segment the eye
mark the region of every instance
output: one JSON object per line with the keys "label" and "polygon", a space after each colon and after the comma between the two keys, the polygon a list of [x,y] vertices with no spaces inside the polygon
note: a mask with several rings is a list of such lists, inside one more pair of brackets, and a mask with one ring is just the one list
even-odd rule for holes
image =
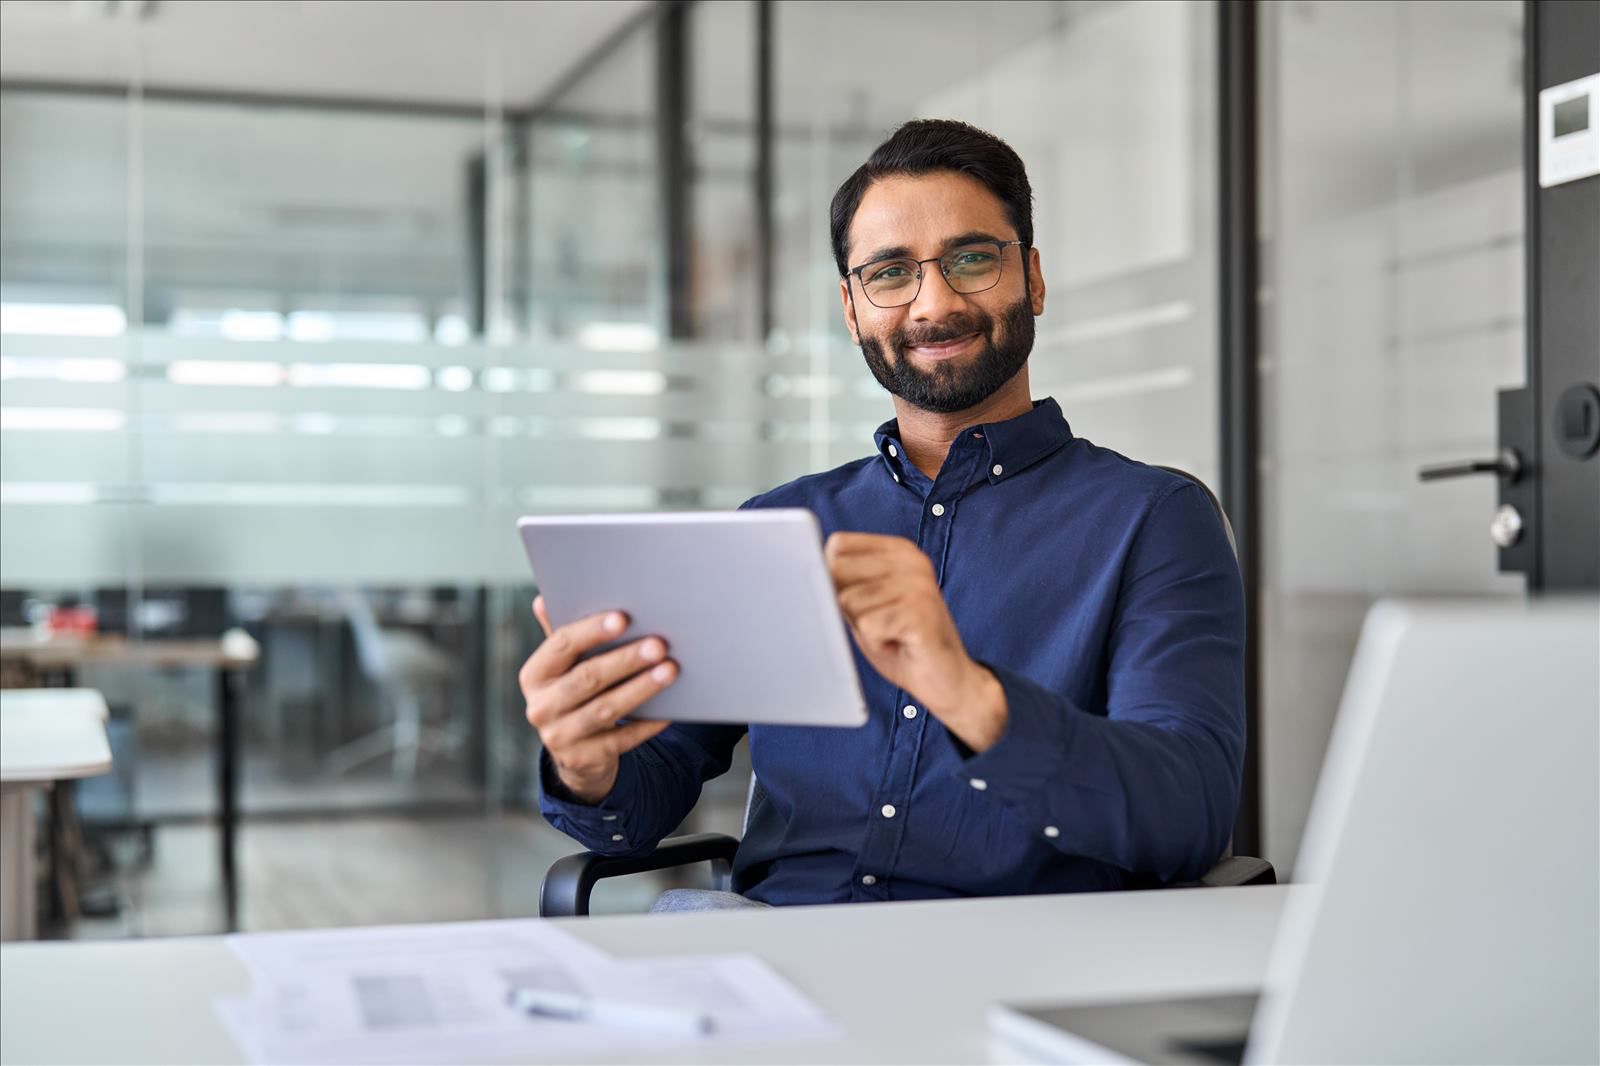
{"label": "eye", "polygon": [[904,280],[914,276],[914,272],[902,263],[895,262],[878,267],[869,274],[867,278],[868,282],[876,282]]}
{"label": "eye", "polygon": [[967,267],[978,267],[985,266],[993,262],[996,258],[993,253],[981,251],[962,251],[955,254],[951,265],[956,268]]}

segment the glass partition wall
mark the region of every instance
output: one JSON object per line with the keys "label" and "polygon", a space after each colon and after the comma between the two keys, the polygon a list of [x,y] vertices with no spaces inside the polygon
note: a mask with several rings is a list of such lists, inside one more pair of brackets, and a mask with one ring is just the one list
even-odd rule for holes
{"label": "glass partition wall", "polygon": [[1487,3],[1309,2],[1264,5],[1262,99],[1264,217],[1262,407],[1263,592],[1261,625],[1264,845],[1281,874],[1290,873],[1363,617],[1379,596],[1521,596],[1523,577],[1496,573],[1496,550],[1486,531],[1496,503],[1492,479],[1421,484],[1418,468],[1464,455],[1493,454],[1496,445],[1495,390],[1525,384],[1523,321],[1522,5],[1514,0]]}
{"label": "glass partition wall", "polygon": [[[485,70],[482,107],[366,105],[167,92],[153,66],[122,96],[22,86],[0,88],[0,301],[4,306],[0,540],[4,625],[46,631],[73,603],[95,607],[99,629],[146,643],[243,631],[261,647],[242,697],[245,928],[338,921],[273,889],[275,827],[292,826],[298,849],[348,873],[358,848],[336,833],[364,818],[450,826],[459,880],[423,918],[532,914],[544,866],[572,847],[530,811],[536,738],[524,722],[514,674],[537,640],[514,518],[530,512],[729,508],[779,482],[866,454],[872,429],[893,412],[844,332],[825,219],[834,188],[896,124],[921,115],[964,118],[1008,138],[1029,165],[1049,301],[1032,364],[1035,393],[1060,400],[1076,432],[1145,460],[1181,466],[1216,484],[1213,5],[1119,2],[994,3],[909,10],[895,3],[771,3],[765,22],[750,0],[704,0],[678,8],[677,49],[662,46],[663,10],[645,9],[547,100],[509,100],[496,87],[518,59],[515,40],[451,59]],[[204,669],[95,669],[78,674],[111,698],[118,773],[82,788],[79,805],[127,897],[118,932],[210,932],[220,921],[211,874],[216,691]],[[746,782],[740,768],[708,792],[694,826],[737,831]],[[596,908],[638,906],[659,884],[607,887]],[[436,846],[383,835],[360,845],[389,853]],[[680,125],[661,113],[668,78],[679,78]],[[770,57],[771,110],[759,107],[760,54]],[[901,71],[880,62],[884,39],[908,58]],[[661,166],[665,149],[688,161],[676,174]],[[688,274],[672,285],[671,252]]]}

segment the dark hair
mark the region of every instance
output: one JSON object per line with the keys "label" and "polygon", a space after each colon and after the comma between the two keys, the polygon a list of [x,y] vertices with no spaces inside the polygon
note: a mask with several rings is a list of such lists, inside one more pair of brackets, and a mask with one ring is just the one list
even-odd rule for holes
{"label": "dark hair", "polygon": [[964,174],[980,182],[1002,202],[1024,247],[1032,247],[1032,191],[1022,161],[1010,146],[990,133],[960,121],[944,119],[919,119],[902,124],[840,187],[832,199],[830,223],[832,249],[841,278],[847,272],[848,230],[865,192],[874,181],[894,175],[918,176],[937,171],[950,171]]}

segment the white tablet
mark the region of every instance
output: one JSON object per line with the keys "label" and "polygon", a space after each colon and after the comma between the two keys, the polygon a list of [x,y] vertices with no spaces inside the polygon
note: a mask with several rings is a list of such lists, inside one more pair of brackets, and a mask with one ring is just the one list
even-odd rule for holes
{"label": "white tablet", "polygon": [[766,509],[734,512],[664,513],[522,517],[517,525],[551,622],[555,627],[607,610],[623,610],[631,620],[622,642],[654,635],[666,640],[680,677],[631,717],[688,721],[860,727],[867,714],[847,635],[823,555],[820,528],[814,516],[804,509]]}

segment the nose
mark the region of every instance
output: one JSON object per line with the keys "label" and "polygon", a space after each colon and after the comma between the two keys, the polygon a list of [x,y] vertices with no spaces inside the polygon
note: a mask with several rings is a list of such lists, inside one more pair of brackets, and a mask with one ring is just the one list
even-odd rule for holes
{"label": "nose", "polygon": [[936,263],[923,264],[923,275],[918,295],[908,309],[910,321],[936,323],[967,310],[967,299],[951,287]]}

